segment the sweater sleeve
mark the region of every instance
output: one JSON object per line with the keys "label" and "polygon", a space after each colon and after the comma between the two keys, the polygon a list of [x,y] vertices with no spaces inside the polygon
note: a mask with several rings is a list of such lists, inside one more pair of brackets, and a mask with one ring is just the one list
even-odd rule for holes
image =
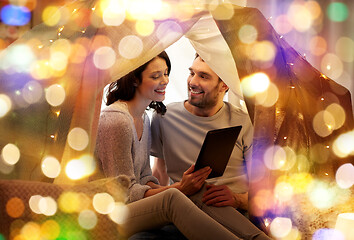
{"label": "sweater sleeve", "polygon": [[133,133],[131,120],[124,113],[118,112],[103,112],[100,118],[97,136],[96,148],[95,150],[97,155],[101,162],[103,172],[106,177],[113,177],[121,175],[126,175],[130,180],[130,185],[128,194],[129,198],[129,203],[143,198],[145,193],[150,187],[146,185],[138,184],[134,172],[134,168],[132,156]]}

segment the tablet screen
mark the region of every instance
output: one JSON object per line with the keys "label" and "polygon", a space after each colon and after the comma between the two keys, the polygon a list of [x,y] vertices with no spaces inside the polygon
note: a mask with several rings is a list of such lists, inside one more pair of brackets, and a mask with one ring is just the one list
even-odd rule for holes
{"label": "tablet screen", "polygon": [[208,131],[197,159],[195,166],[195,171],[204,167],[208,166],[212,168],[212,171],[208,177],[208,178],[212,178],[222,176],[224,172],[229,159],[234,147],[239,134],[241,130],[242,126],[235,126],[221,129],[217,129]]}

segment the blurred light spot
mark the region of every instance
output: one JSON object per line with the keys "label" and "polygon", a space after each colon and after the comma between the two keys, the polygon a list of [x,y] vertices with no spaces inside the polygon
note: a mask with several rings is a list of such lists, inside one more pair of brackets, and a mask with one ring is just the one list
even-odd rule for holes
{"label": "blurred light spot", "polygon": [[14,44],[9,47],[8,48],[0,63],[0,67],[5,70],[9,69],[13,70],[17,72],[29,72],[32,64],[36,59],[36,58],[33,52],[30,47],[24,44]]}
{"label": "blurred light spot", "polygon": [[[21,235],[24,236],[25,239],[23,240],[27,240],[29,238],[34,240],[41,239],[40,234],[41,236],[41,232],[40,225],[34,222],[28,222],[22,227],[21,231]],[[20,239],[22,240],[22,238]]]}
{"label": "blurred light spot", "polygon": [[270,231],[274,237],[275,236],[277,238],[281,238],[287,236],[290,232],[292,229],[292,223],[291,219],[282,217],[276,217],[272,222],[270,225]]}
{"label": "blurred light spot", "polygon": [[340,135],[334,140],[333,145],[333,152],[339,157],[344,158],[348,156],[349,155],[354,155],[354,131],[349,131],[351,132],[344,133]]}
{"label": "blurred light spot", "polygon": [[68,56],[70,55],[72,49],[70,41],[66,39],[61,38],[53,42],[53,44],[51,44],[50,49],[51,54],[59,52],[63,53]]}
{"label": "blurred light spot", "polygon": [[27,103],[32,104],[36,103],[37,102],[42,98],[43,92],[42,86],[36,81],[28,81],[30,82],[26,83],[22,90],[22,94],[23,98]]}
{"label": "blurred light spot", "polygon": [[49,6],[45,8],[42,13],[42,19],[45,24],[49,26],[54,26],[58,24],[61,18],[61,13],[62,12],[58,11],[58,7],[53,6]]}
{"label": "blurred light spot", "polygon": [[266,167],[271,170],[277,170],[282,168],[286,163],[286,154],[285,150],[281,147],[276,145],[277,146],[271,147],[270,147],[265,151],[263,159]]}
{"label": "blurred light spot", "polygon": [[68,62],[68,57],[65,53],[61,52],[52,52],[50,58],[49,63],[52,69],[56,70],[57,71],[61,71],[66,69]]}
{"label": "blurred light spot", "polygon": [[41,235],[44,239],[56,239],[59,237],[60,231],[60,225],[54,220],[50,220],[52,219],[46,221],[41,225],[40,229]]}
{"label": "blurred light spot", "polygon": [[319,111],[315,116],[313,120],[313,127],[316,134],[322,137],[326,137],[330,135],[333,131],[335,126],[335,120],[331,113],[327,111]]}
{"label": "blurred light spot", "polygon": [[135,29],[139,35],[143,36],[147,36],[153,33],[153,32],[155,28],[155,22],[150,19],[147,19],[143,20],[139,20],[136,22]]}
{"label": "blurred light spot", "polygon": [[347,6],[345,3],[337,2],[333,2],[329,4],[327,8],[327,15],[329,19],[335,22],[342,22],[348,19],[349,13]]}
{"label": "blurred light spot", "polygon": [[274,27],[279,34],[284,34],[289,33],[292,29],[293,28],[286,15],[279,15],[275,20]]}
{"label": "blurred light spot", "polygon": [[231,3],[227,3],[223,2],[224,3],[218,4],[217,3],[216,8],[209,9],[214,19],[219,20],[227,20],[232,18],[234,13],[234,8],[232,4]]}
{"label": "blurred light spot", "polygon": [[43,196],[38,195],[34,195],[32,196],[31,196],[29,200],[29,204],[30,208],[32,211],[33,212],[37,214],[41,214],[41,211],[39,207],[39,203],[42,197]]}
{"label": "blurred light spot", "polygon": [[48,156],[44,158],[41,165],[42,171],[44,174],[46,176],[50,178],[56,178],[59,174],[61,170],[61,166],[59,161],[54,157],[50,156]]}
{"label": "blurred light spot", "polygon": [[83,129],[78,127],[71,129],[68,135],[68,139],[67,140],[70,147],[75,150],[80,151],[84,150],[88,145],[89,141],[89,136],[87,132]]}
{"label": "blurred light spot", "polygon": [[279,239],[283,240],[300,240],[302,239],[301,234],[301,233],[297,228],[293,226],[293,227],[289,233],[289,234],[282,238]]}
{"label": "blurred light spot", "polygon": [[307,194],[311,202],[316,208],[321,209],[327,209],[333,206],[335,202],[336,194],[336,193],[333,188],[331,188],[325,183],[324,183],[317,181],[313,181],[309,186]]}
{"label": "blurred light spot", "polygon": [[258,32],[256,28],[252,25],[243,25],[240,29],[238,33],[238,38],[239,36],[240,41],[246,44],[248,44],[252,43],[256,41],[258,36]]}
{"label": "blurred light spot", "polygon": [[316,230],[312,237],[312,240],[345,240],[345,239],[343,235],[340,231],[333,229],[324,228]]}
{"label": "blurred light spot", "polygon": [[273,43],[269,41],[262,41],[254,44],[251,48],[251,53],[250,58],[253,60],[265,62],[273,62],[276,53],[276,49]]}
{"label": "blurred light spot", "polygon": [[274,191],[275,195],[277,199],[283,202],[286,202],[291,200],[293,195],[293,188],[291,185],[291,184],[284,182],[280,182],[276,184]]}
{"label": "blurred light spot", "polygon": [[295,173],[297,174],[292,174],[288,180],[291,185],[292,185],[294,192],[295,193],[304,193],[307,191],[309,184],[310,184],[314,181],[313,180],[312,176],[308,173]]}
{"label": "blurred light spot", "polygon": [[148,1],[142,0],[132,0],[128,1],[127,11],[131,19],[139,20],[144,19],[148,19],[159,13],[162,7],[162,1],[160,0],[152,0]]}
{"label": "blurred light spot", "polygon": [[81,212],[80,213],[78,219],[79,224],[82,228],[87,229],[89,230],[94,228],[96,225],[98,221],[97,217],[95,213],[96,212],[94,212],[90,210],[85,210]]}
{"label": "blurred light spot", "polygon": [[323,37],[319,36],[313,36],[315,37],[311,38],[309,45],[311,53],[316,56],[320,56],[324,54],[327,50],[327,42]]}
{"label": "blurred light spot", "polygon": [[320,17],[321,17],[322,10],[320,4],[316,1],[311,0],[306,2],[305,1],[304,5],[306,8],[311,14],[313,20],[315,20],[319,18]]}
{"label": "blurred light spot", "polygon": [[256,73],[246,77],[241,80],[241,85],[243,92],[246,96],[253,96],[259,93],[266,91],[269,86],[270,82],[270,81],[267,75],[263,73]]}
{"label": "blurred light spot", "polygon": [[64,88],[60,85],[58,84],[54,84],[52,85],[46,89],[45,93],[45,97],[47,101],[50,105],[55,107],[60,105],[64,102],[66,95]]}
{"label": "blurred light spot", "polygon": [[328,150],[325,145],[319,144],[315,144],[317,145],[313,145],[310,150],[310,158],[314,161],[318,163],[323,163],[327,162],[327,161],[329,157],[330,152]]}
{"label": "blurred light spot", "polygon": [[299,155],[296,157],[296,161],[297,169],[299,172],[308,172],[310,169],[310,165],[309,161],[307,157],[303,155]]}
{"label": "blurred light spot", "polygon": [[9,174],[14,170],[15,166],[16,165],[10,165],[4,161],[4,160],[0,154],[0,172],[4,174]]}
{"label": "blurred light spot", "polygon": [[129,210],[127,206],[123,203],[119,202],[116,202],[114,206],[114,207],[113,211],[109,213],[109,216],[112,220],[113,221],[118,224],[122,224],[124,223],[127,216],[128,216]]}
{"label": "blurred light spot", "polygon": [[339,167],[336,173],[336,181],[339,187],[345,189],[351,188],[354,184],[354,166],[350,163],[346,163]]}
{"label": "blurred light spot", "polygon": [[[272,207],[273,198],[272,194],[273,195],[271,191],[262,189],[257,192],[253,200],[255,205],[254,206],[259,209],[259,210],[264,211]],[[264,199],[267,199],[267,201],[264,201]],[[263,213],[261,212],[260,212],[261,214]],[[258,214],[259,216],[259,213]]]}
{"label": "blurred light spot", "polygon": [[104,10],[102,19],[105,24],[109,26],[117,26],[121,25],[124,21],[126,17],[125,13],[125,9],[124,6],[121,5],[120,2],[112,1],[110,1],[110,5]]}
{"label": "blurred light spot", "polygon": [[337,216],[336,225],[335,224],[335,229],[339,231],[344,235],[343,238],[347,240],[350,240],[354,235],[354,231],[353,227],[354,221],[354,212],[349,213],[349,212],[347,213],[342,213]]}
{"label": "blurred light spot", "polygon": [[12,105],[11,99],[6,95],[4,94],[0,94],[0,118],[5,116],[11,109]]}
{"label": "blurred light spot", "polygon": [[138,37],[133,35],[127,35],[129,36],[125,36],[119,43],[118,49],[121,56],[127,59],[133,59],[139,56],[142,52],[143,48],[143,44],[142,40]]}
{"label": "blurred light spot", "polygon": [[277,87],[274,83],[270,82],[269,86],[266,91],[262,92],[258,92],[255,96],[255,98],[256,104],[261,105],[265,107],[270,107],[274,105],[278,100],[279,96],[279,91]]}
{"label": "blurred light spot", "polygon": [[51,197],[42,197],[39,201],[39,209],[41,213],[47,216],[53,216],[57,211],[57,204],[55,200]]}
{"label": "blurred light spot", "polygon": [[116,54],[112,48],[110,47],[101,47],[95,51],[93,58],[95,66],[100,69],[108,69],[113,66],[116,60]]}
{"label": "blurred light spot", "polygon": [[75,180],[83,178],[90,175],[94,172],[95,168],[95,161],[93,157],[89,155],[84,155],[78,159],[76,159],[69,161],[65,169],[66,175],[71,179]]}
{"label": "blurred light spot", "polygon": [[51,73],[50,66],[48,60],[40,60],[35,62],[34,62],[31,67],[31,73],[32,77],[39,80],[51,78]]}
{"label": "blurred light spot", "polygon": [[176,41],[176,39],[178,39],[183,36],[183,31],[181,27],[177,22],[171,21],[165,21],[159,25],[156,30],[156,35],[161,42],[162,42],[163,46],[168,46]]}
{"label": "blurred light spot", "polygon": [[25,208],[23,201],[19,198],[18,197],[14,197],[10,199],[9,199],[6,204],[6,211],[9,216],[13,218],[17,218],[23,215]]}
{"label": "blurred light spot", "polygon": [[80,208],[80,204],[81,204],[80,200],[80,196],[78,193],[69,191],[67,192],[62,193],[58,199],[58,201],[59,209],[64,212],[69,213],[78,212],[78,211]]}
{"label": "blurred light spot", "polygon": [[341,60],[345,62],[352,63],[354,60],[354,42],[351,38],[347,37],[342,37],[338,39],[335,45],[335,47],[336,53]]}
{"label": "blurred light spot", "polygon": [[295,2],[291,4],[288,10],[288,19],[296,30],[300,32],[304,32],[310,29],[311,26],[313,21],[312,16],[309,10],[304,6]]}
{"label": "blurred light spot", "polygon": [[25,25],[29,23],[31,19],[31,13],[27,7],[21,6],[10,5],[12,4],[5,6],[1,8],[1,21],[5,24],[15,26],[21,26]]}
{"label": "blurred light spot", "polygon": [[19,161],[20,157],[20,151],[16,145],[10,143],[6,145],[5,145],[2,150],[1,152],[1,156],[5,163],[9,164],[10,165],[14,165]]}
{"label": "blurred light spot", "polygon": [[326,111],[330,113],[334,118],[335,122],[334,129],[336,130],[343,126],[344,123],[346,119],[346,115],[344,109],[339,104],[335,103],[334,103],[330,105],[326,108]]}
{"label": "blurred light spot", "polygon": [[107,193],[97,193],[93,198],[93,206],[94,208],[98,213],[105,214],[111,213],[114,209],[115,203],[113,197]]}

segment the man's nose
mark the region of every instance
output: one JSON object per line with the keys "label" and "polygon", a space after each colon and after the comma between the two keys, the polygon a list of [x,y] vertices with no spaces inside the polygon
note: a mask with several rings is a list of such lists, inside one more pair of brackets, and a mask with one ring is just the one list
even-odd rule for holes
{"label": "man's nose", "polygon": [[197,75],[192,75],[194,76],[190,76],[190,78],[189,85],[196,86],[200,83],[199,82]]}

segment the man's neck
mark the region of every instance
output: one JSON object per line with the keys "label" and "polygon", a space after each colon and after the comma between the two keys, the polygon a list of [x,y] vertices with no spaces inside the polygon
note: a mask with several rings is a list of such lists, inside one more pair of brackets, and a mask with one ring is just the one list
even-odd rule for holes
{"label": "man's neck", "polygon": [[220,102],[216,105],[212,107],[206,108],[201,108],[190,104],[187,99],[187,101],[184,102],[184,106],[186,109],[188,111],[193,114],[197,116],[204,117],[210,117],[214,115],[223,107],[224,103],[223,101]]}

